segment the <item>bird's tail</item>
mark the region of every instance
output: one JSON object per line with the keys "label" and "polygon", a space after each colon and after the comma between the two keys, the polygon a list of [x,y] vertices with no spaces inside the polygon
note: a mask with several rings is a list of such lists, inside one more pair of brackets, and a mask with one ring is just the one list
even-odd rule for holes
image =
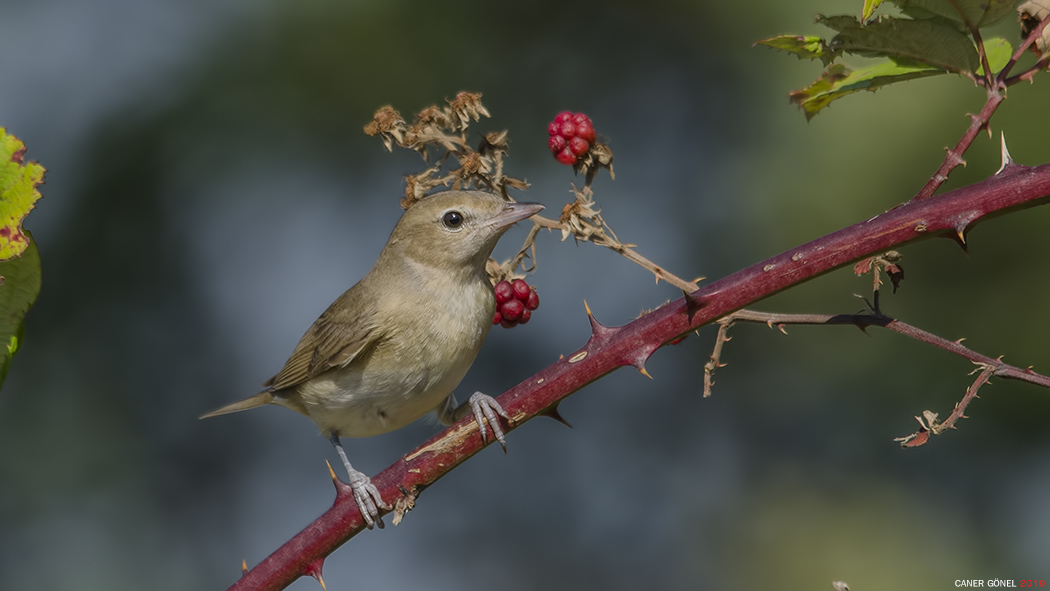
{"label": "bird's tail", "polygon": [[260,393],[209,412],[199,417],[201,419],[252,409],[274,403],[274,398],[271,392],[265,391]]}

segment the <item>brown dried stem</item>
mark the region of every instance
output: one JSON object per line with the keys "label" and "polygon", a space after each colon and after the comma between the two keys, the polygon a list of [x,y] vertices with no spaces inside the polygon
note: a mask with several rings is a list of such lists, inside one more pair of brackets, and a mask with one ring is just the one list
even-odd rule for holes
{"label": "brown dried stem", "polygon": [[[829,315],[819,314],[790,314],[759,312],[751,310],[739,310],[718,322],[729,324],[737,322],[761,323],[771,327],[783,328],[788,325],[853,325],[863,330],[872,326],[883,328],[936,347],[966,359],[979,366],[989,368],[992,376],[1021,381],[1044,387],[1050,388],[1050,377],[1034,372],[1030,367],[1023,369],[1003,362],[1001,358],[993,358],[977,352],[962,345],[962,339],[952,341],[887,316],[876,310],[870,313]],[[720,342],[716,341],[715,349],[720,349]]]}
{"label": "brown dried stem", "polygon": [[[507,432],[540,415],[556,416],[558,402],[582,387],[627,364],[643,370],[649,356],[665,344],[773,294],[835,269],[906,243],[940,235],[962,240],[966,232],[981,219],[1046,203],[1050,198],[1050,164],[1032,168],[1011,165],[995,176],[980,183],[930,198],[911,202],[778,255],[702,287],[680,299],[664,305],[622,327],[604,327],[591,316],[593,334],[581,350],[562,359],[504,393],[498,400],[511,416]],[[333,507],[236,582],[230,589],[280,589],[307,573],[320,573],[319,562],[365,527],[353,499],[339,493]],[[477,425],[471,420],[460,420],[376,476],[373,481],[387,501],[395,501],[401,514],[411,508],[420,492],[485,447],[477,433]]]}

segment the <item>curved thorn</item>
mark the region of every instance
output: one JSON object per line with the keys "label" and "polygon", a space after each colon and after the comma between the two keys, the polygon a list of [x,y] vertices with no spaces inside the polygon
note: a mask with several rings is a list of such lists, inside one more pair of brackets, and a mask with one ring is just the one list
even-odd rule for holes
{"label": "curved thorn", "polygon": [[1005,138],[1005,133],[1004,130],[1001,134],[1001,167],[996,171],[995,175],[999,175],[1010,165],[1014,163],[1014,162],[1008,150]]}
{"label": "curved thorn", "polygon": [[557,421],[572,429],[573,427],[559,412],[559,403],[556,403],[540,414]]}
{"label": "curved thorn", "polygon": [[304,570],[304,574],[315,578],[320,584],[323,590],[326,591],[326,585],[323,579],[322,572],[323,568],[324,558],[318,558],[310,563]]}

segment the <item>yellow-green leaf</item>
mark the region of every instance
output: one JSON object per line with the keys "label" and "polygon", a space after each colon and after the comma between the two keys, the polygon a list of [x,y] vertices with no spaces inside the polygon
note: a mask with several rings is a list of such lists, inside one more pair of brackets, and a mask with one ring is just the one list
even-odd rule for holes
{"label": "yellow-green leaf", "polygon": [[834,60],[838,53],[830,49],[822,38],[814,36],[790,35],[781,35],[772,38],[756,41],[756,45],[762,45],[793,54],[800,58],[813,59],[820,59],[826,66]]}
{"label": "yellow-green leaf", "polygon": [[874,12],[883,1],[884,0],[864,0],[864,3],[862,13],[862,20],[866,21],[871,18]]}
{"label": "yellow-green leaf", "polygon": [[865,90],[872,91],[887,85],[908,80],[947,73],[943,69],[920,65],[902,65],[888,60],[872,66],[853,70],[842,64],[834,64],[827,69],[818,80],[805,89],[789,93],[790,100],[799,105],[809,120],[833,101],[853,93]]}
{"label": "yellow-green leaf", "polygon": [[5,128],[0,128],[0,262],[20,256],[29,245],[29,240],[22,228],[22,222],[40,196],[37,187],[43,180],[45,169],[35,162],[24,163],[25,148],[23,143],[15,137],[7,134]]}
{"label": "yellow-green leaf", "polygon": [[[989,66],[993,73],[997,73],[1004,68],[1011,58],[1014,51],[1009,41],[999,37],[984,40],[985,51],[989,64]],[[984,75],[983,65],[977,72],[978,75]]]}

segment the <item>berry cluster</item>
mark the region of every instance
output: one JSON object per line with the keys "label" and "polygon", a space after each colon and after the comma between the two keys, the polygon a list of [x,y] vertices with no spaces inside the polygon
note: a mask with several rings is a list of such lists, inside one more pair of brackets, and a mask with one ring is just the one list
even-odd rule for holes
{"label": "berry cluster", "polygon": [[575,165],[582,156],[587,153],[591,146],[596,141],[596,136],[591,119],[583,113],[575,113],[564,111],[556,116],[555,120],[548,125],[549,138],[549,148],[559,163],[571,166]]}
{"label": "berry cluster", "polygon": [[494,290],[496,301],[496,309],[493,320],[493,324],[498,324],[506,328],[511,328],[519,324],[525,324],[530,320],[532,311],[538,308],[539,298],[535,290],[522,279],[516,279],[512,282],[503,280],[495,285]]}

